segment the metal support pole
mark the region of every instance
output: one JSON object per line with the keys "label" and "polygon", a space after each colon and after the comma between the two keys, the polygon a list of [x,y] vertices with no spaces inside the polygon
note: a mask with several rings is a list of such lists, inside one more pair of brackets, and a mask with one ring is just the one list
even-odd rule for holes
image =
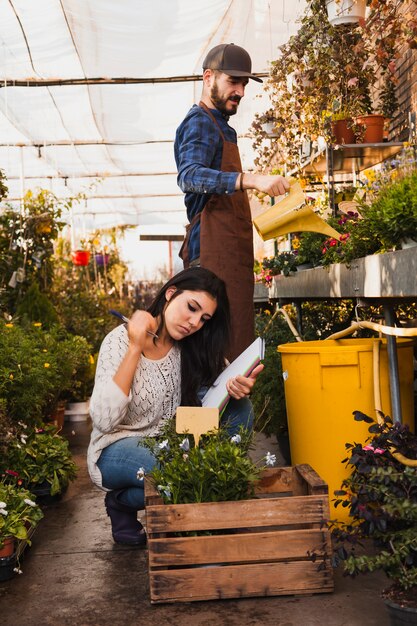
{"label": "metal support pole", "polygon": [[[391,397],[392,418],[394,423],[397,422],[402,423],[402,417],[400,391],[397,348],[395,336],[387,336],[387,349],[389,372],[390,393]],[[388,326],[395,326],[395,317],[393,307],[389,305],[383,305],[385,323]]]}

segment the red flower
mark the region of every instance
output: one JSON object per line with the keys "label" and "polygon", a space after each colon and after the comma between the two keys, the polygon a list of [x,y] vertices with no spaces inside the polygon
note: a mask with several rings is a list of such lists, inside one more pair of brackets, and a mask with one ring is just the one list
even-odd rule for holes
{"label": "red flower", "polygon": [[8,469],[4,471],[6,472],[5,473],[12,476],[19,477],[19,473],[13,470]]}

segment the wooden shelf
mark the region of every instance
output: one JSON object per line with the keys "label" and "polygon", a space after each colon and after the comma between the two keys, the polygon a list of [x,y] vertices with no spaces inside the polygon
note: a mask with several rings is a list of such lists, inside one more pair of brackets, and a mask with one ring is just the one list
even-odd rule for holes
{"label": "wooden shelf", "polygon": [[[383,142],[385,143],[367,144],[348,144],[329,146],[329,150],[332,149],[333,159],[333,172],[341,174],[349,174],[369,168],[395,156],[403,149],[404,144],[400,142]],[[299,169],[305,175],[309,175],[313,176],[318,174],[322,175],[327,173],[327,160],[326,149],[311,156]]]}
{"label": "wooden shelf", "polygon": [[290,302],[296,301],[357,298],[369,300],[388,301],[393,302],[397,299],[413,301],[417,299],[417,247],[383,254],[377,254],[358,259],[352,262],[349,268],[341,264],[334,264],[327,268],[319,267],[298,272],[288,277],[280,276],[274,277],[273,282],[269,290],[269,299]]}

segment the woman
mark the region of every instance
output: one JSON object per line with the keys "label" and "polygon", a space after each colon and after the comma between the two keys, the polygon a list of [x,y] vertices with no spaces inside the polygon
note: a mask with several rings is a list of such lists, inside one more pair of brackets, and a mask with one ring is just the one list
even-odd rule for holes
{"label": "woman", "polygon": [[[141,445],[141,437],[157,436],[164,421],[173,417],[178,405],[193,406],[199,405],[203,390],[212,384],[225,365],[225,352],[229,339],[229,306],[224,282],[207,269],[196,267],[181,271],[164,285],[147,311],[135,311],[127,325],[118,326],[106,336],[101,346],[90,410],[93,426],[88,453],[88,466],[91,478],[96,485],[106,490],[105,505],[111,520],[114,542],[132,545],[141,545],[147,542],[143,527],[137,519],[137,511],[144,508],[144,490],[142,468],[148,473],[155,465],[156,461],[149,449]],[[252,425],[252,407],[247,397],[251,391],[257,375],[263,369],[261,364],[248,378],[240,376],[228,381],[227,388],[231,398],[224,415],[231,433],[235,432],[241,423],[249,429]]]}

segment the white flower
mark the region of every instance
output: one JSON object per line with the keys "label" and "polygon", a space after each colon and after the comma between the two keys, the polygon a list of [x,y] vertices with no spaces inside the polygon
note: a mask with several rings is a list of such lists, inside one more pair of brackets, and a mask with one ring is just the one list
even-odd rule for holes
{"label": "white flower", "polygon": [[184,438],[180,445],[180,447],[183,451],[188,452],[190,448],[189,438]]}
{"label": "white flower", "polygon": [[143,481],[145,474],[145,469],[142,467],[141,466],[137,472],[137,479],[141,481]]}
{"label": "white flower", "polygon": [[161,485],[158,485],[157,488],[159,492],[163,492],[167,498],[170,498],[171,496],[170,485],[165,486]]}
{"label": "white flower", "polygon": [[0,509],[2,508],[6,508],[7,504],[4,502],[0,502]]}
{"label": "white flower", "polygon": [[27,442],[26,439],[27,441],[27,436],[23,435],[21,435],[20,440],[25,446]]}
{"label": "white flower", "polygon": [[276,455],[271,454],[269,451],[268,451],[266,455],[265,460],[267,466],[271,466],[275,465],[276,461]]}
{"label": "white flower", "polygon": [[238,434],[237,434],[232,437],[231,438],[231,442],[236,444],[240,444],[241,442],[241,436]]}
{"label": "white flower", "polygon": [[8,514],[7,509],[6,511],[3,507],[1,510],[0,508],[0,514],[4,515],[2,516],[7,516]]}
{"label": "white flower", "polygon": [[13,570],[13,572],[18,573],[16,574],[21,574],[23,573],[21,569],[17,567],[16,566]]}
{"label": "white flower", "polygon": [[28,498],[25,498],[24,501],[27,505],[34,507],[37,506],[35,502],[34,502]]}
{"label": "white flower", "polygon": [[18,424],[25,429],[27,429],[27,424],[24,423],[20,421],[19,420]]}
{"label": "white flower", "polygon": [[168,439],[165,439],[165,440],[158,444],[158,446],[160,450],[164,450],[169,451],[170,447],[169,446]]}

